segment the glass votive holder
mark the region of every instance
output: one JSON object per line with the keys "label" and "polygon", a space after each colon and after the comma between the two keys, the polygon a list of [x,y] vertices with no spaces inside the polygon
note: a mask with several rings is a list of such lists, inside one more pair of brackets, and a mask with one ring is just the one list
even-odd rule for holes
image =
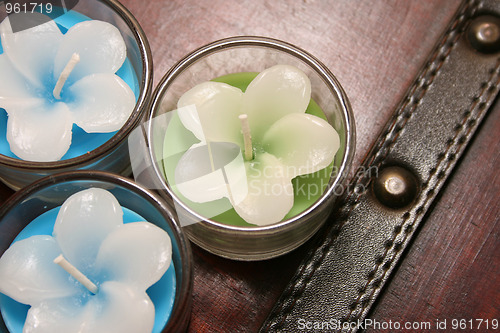
{"label": "glass votive holder", "polygon": [[[46,162],[37,162],[20,159],[10,151],[5,135],[7,120],[7,113],[0,107],[0,147],[6,151],[0,151],[0,180],[13,189],[17,190],[38,179],[51,174],[73,170],[83,169],[102,170],[124,175],[131,175],[131,170],[127,138],[131,131],[143,120],[151,96],[153,67],[151,50],[145,34],[136,19],[122,4],[114,0],[88,0],[76,2],[75,6],[59,17],[54,18],[55,22],[62,25],[66,24],[70,25],[88,19],[105,21],[115,26],[121,34],[126,45],[127,51],[125,63],[117,73],[130,87],[134,93],[136,101],[133,111],[122,127],[118,131],[110,133],[87,133],[73,125],[73,140],[69,151],[61,160]],[[52,13],[56,13],[55,7],[50,7]],[[79,150],[71,151],[75,146]]]}
{"label": "glass votive holder", "polygon": [[[155,186],[166,200],[172,202],[187,235],[197,245],[215,254],[232,259],[241,260],[260,260],[278,256],[297,248],[312,236],[326,220],[332,208],[333,201],[340,193],[340,186],[346,177],[354,154],[355,138],[354,120],[348,99],[340,84],[331,72],[317,59],[305,51],[285,42],[263,37],[243,36],[224,39],[211,43],[192,52],[170,69],[162,79],[153,95],[151,111],[146,127],[149,156],[152,165],[151,186]],[[177,102],[184,93],[196,85],[206,81],[231,78],[236,73],[258,73],[275,65],[292,65],[304,72],[311,82],[311,98],[321,110],[322,116],[336,131],[340,138],[340,146],[330,167],[318,172],[320,187],[314,187],[317,193],[300,195],[295,187],[295,205],[284,220],[270,225],[258,226],[237,222],[222,221],[216,216],[212,215],[208,217],[181,198],[173,188],[168,179],[167,165],[171,163],[165,153],[166,146],[175,146],[179,141],[167,133],[178,131],[169,129],[175,118],[171,112],[177,109]],[[319,184],[306,177],[298,176],[298,184],[303,181],[307,190]]]}
{"label": "glass votive holder", "polygon": [[[55,219],[51,220],[52,225],[47,225],[47,216],[53,213],[69,197],[77,192],[93,188],[106,189],[117,199],[124,212],[124,223],[133,222],[126,219],[134,219],[137,215],[167,232],[171,240],[172,248],[172,259],[171,266],[160,280],[146,290],[155,307],[155,322],[153,332],[180,332],[186,329],[191,314],[192,290],[193,279],[192,274],[192,256],[189,242],[176,220],[171,208],[155,194],[127,178],[102,171],[73,171],[45,177],[25,187],[17,192],[0,207],[0,257],[15,240],[38,234],[51,234]],[[29,306],[19,303],[0,293],[0,332],[21,333]]]}

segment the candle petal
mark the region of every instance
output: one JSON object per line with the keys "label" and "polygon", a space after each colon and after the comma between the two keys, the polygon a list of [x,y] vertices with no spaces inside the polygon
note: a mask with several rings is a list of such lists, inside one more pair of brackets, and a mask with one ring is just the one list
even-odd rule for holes
{"label": "candle petal", "polygon": [[291,114],[282,118],[273,124],[263,137],[263,146],[266,151],[279,159],[286,166],[288,177],[291,179],[297,176],[312,173],[327,167],[332,161],[340,145],[340,139],[338,134],[329,123],[318,117],[307,114]]}
{"label": "candle petal", "polygon": [[130,88],[121,78],[113,74],[103,73],[90,75],[83,78],[71,85],[68,92],[71,96],[68,98],[74,102],[69,103],[76,124],[88,133],[97,132],[110,132],[118,130],[122,127],[129,117],[135,105],[135,98],[134,94]]}
{"label": "candle petal", "polygon": [[7,124],[7,138],[12,152],[22,159],[42,162],[59,160],[66,152],[71,144],[72,126],[73,121],[67,106],[63,103],[50,104],[46,104],[41,100],[32,99],[30,103],[24,103],[15,107],[11,106],[6,109],[9,116]]}
{"label": "candle petal", "polygon": [[31,333],[77,332],[82,333],[110,332],[131,333],[148,333],[152,331],[154,323],[154,305],[146,293],[119,282],[106,282],[101,285],[98,295],[91,296],[85,303],[78,298],[70,298],[55,300],[47,300],[29,309],[23,333]]}
{"label": "candle petal", "polygon": [[103,242],[100,248],[96,261],[96,270],[101,272],[104,276],[108,276],[110,280],[122,282],[128,285],[132,285],[144,291],[159,280],[167,270],[170,264],[172,251],[170,238],[164,230],[150,223],[144,222],[136,222],[122,225],[114,230]]}
{"label": "candle petal", "polygon": [[286,175],[286,169],[277,158],[272,155],[267,153],[259,154],[253,162],[247,162],[248,193],[245,199],[238,203],[233,201],[233,205],[236,211],[243,219],[249,223],[262,226],[267,225],[281,221],[293,206],[294,196],[292,184]]}
{"label": "candle petal", "polygon": [[123,224],[122,218],[123,214],[121,207],[117,200],[112,194],[105,190],[97,188],[94,188],[81,191],[69,197],[61,207],[55,223],[53,234],[58,242],[64,256],[70,262],[83,273],[86,274],[95,262],[99,248],[103,240],[117,227]]}
{"label": "candle petal", "polygon": [[35,236],[13,243],[2,256],[0,260],[0,292],[24,304],[36,304],[45,299],[50,299],[70,296],[80,292],[73,281],[70,280],[68,274],[53,262],[54,258],[60,254],[61,250],[53,237],[44,235]]}
{"label": "candle petal", "polygon": [[[246,186],[246,173],[243,159],[240,148],[235,144],[224,142],[215,142],[207,144],[203,143],[195,144],[186,152],[182,156],[178,162],[175,169],[175,185],[178,190],[191,201],[199,203],[207,202],[220,199],[224,197],[229,198],[233,195],[240,199],[242,190],[246,196],[247,191]],[[217,213],[222,213],[226,209]]]}
{"label": "candle petal", "polygon": [[48,299],[36,305],[31,307],[28,311],[25,323],[23,329],[23,333],[42,333],[65,332],[77,332],[81,333],[88,332],[88,323],[90,323],[92,316],[92,307],[82,303],[79,299],[71,297],[57,299]]}
{"label": "candle petal", "polygon": [[87,75],[98,73],[115,73],[122,65],[126,57],[126,45],[118,29],[107,22],[93,20],[78,23],[69,29],[63,37],[54,60],[54,79],[57,79],[74,53],[77,53],[80,57],[80,61],[75,67],[67,81],[69,85]]}
{"label": "candle petal", "polygon": [[17,70],[9,59],[6,54],[0,54],[0,71],[2,78],[0,81],[0,107],[7,109],[11,107],[15,107],[22,104],[33,104],[37,99],[25,88],[30,86],[29,81]]}
{"label": "candle petal", "polygon": [[239,89],[224,83],[216,82],[204,82],[194,87],[182,95],[178,102],[178,111],[182,124],[195,135],[199,140],[207,142],[231,142],[241,145],[243,141],[238,116],[240,115],[241,103],[243,92]]}
{"label": "candle petal", "polygon": [[153,331],[155,314],[154,305],[146,292],[123,283],[112,281],[101,284],[99,296],[95,301],[97,303],[105,303],[107,307],[96,306],[94,314],[95,322],[95,326],[89,329],[87,333],[102,332],[139,333],[148,333]]}
{"label": "candle petal", "polygon": [[275,122],[286,115],[294,113],[304,113],[310,101],[311,95],[311,86],[309,78],[301,71],[295,67],[287,65],[276,65],[265,70],[258,74],[256,78],[250,83],[243,97],[242,107],[242,113],[247,114],[251,130],[253,139],[260,141],[266,130]]}
{"label": "candle petal", "polygon": [[[9,58],[13,64],[31,83],[40,88],[43,88],[43,80],[51,75],[53,60],[63,36],[56,24],[51,20],[44,24],[33,27],[33,28],[14,33],[13,34],[8,16],[0,25],[0,34],[2,45],[4,52]],[[35,56],[32,55],[36,52]]]}

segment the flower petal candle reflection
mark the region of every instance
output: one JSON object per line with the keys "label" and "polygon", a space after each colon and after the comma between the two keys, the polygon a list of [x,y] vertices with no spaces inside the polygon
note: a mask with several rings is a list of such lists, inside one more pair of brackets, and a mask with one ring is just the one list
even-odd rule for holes
{"label": "flower petal candle reflection", "polygon": [[[25,331],[48,332],[70,332],[85,327],[84,332],[104,331],[109,332],[151,332],[154,320],[154,306],[145,291],[151,285],[160,279],[170,265],[171,255],[171,246],[170,239],[165,231],[147,222],[123,224],[121,207],[113,195],[104,190],[95,188],[76,193],[64,203],[58,215],[52,236],[39,235],[15,242],[4,254],[0,260],[0,291],[17,300],[31,305],[25,325]],[[98,293],[94,296],[52,261],[61,254],[98,286]]]}
{"label": "flower petal candle reflection", "polygon": [[0,68],[2,75],[0,82],[0,106],[8,112],[7,136],[12,152],[22,159],[42,162],[59,160],[66,152],[71,144],[73,122],[88,133],[103,132],[112,132],[120,129],[133,111],[135,104],[135,96],[131,89],[121,78],[114,74],[122,65],[126,57],[126,49],[125,44],[117,28],[108,23],[94,20],[78,23],[72,27],[63,35],[54,21],[20,32],[12,33],[8,18],[0,24],[0,35],[4,53],[0,55]]}
{"label": "flower petal candle reflection", "polygon": [[211,179],[204,177],[208,181],[200,181],[195,175],[203,174],[198,170],[205,167],[199,163],[193,163],[198,157],[200,144],[193,145],[180,160],[176,168],[175,184],[182,195],[195,202],[208,202],[227,197],[239,215],[250,224],[267,225],[281,221],[294,205],[294,195],[291,180],[298,176],[312,173],[327,167],[332,161],[340,145],[339,135],[328,122],[318,117],[304,113],[311,100],[311,88],[309,80],[303,72],[293,66],[285,65],[276,65],[261,72],[250,84],[244,94],[240,89],[218,82],[207,82],[199,84],[184,94],[178,102],[178,112],[183,125],[201,141],[201,145],[207,145],[210,156],[210,163],[219,157],[214,155],[210,146],[218,142],[228,142],[238,145],[245,154],[245,162],[236,167],[243,170],[234,174],[246,174],[246,182],[243,191],[239,177],[232,177],[226,168],[226,176],[222,177],[224,181],[219,184],[220,190],[214,190],[216,186]]}

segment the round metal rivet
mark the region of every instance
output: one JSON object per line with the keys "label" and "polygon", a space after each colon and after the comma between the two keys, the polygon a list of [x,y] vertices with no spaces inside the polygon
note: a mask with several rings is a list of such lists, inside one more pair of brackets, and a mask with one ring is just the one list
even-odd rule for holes
{"label": "round metal rivet", "polygon": [[483,15],[485,16],[480,16],[474,19],[469,27],[467,35],[469,41],[474,48],[480,52],[485,53],[492,53],[500,51],[500,18],[494,16],[488,15]]}
{"label": "round metal rivet", "polygon": [[385,167],[380,171],[378,176],[373,183],[373,191],[377,199],[385,206],[396,209],[404,207],[410,204],[416,197],[418,190],[418,184],[414,175],[404,168],[397,166]]}

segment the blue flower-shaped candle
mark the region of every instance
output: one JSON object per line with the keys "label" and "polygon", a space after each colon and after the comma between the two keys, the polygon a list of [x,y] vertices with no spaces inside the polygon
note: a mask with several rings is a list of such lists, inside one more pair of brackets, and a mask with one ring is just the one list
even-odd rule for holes
{"label": "blue flower-shaped candle", "polygon": [[145,291],[161,278],[170,266],[172,250],[170,238],[164,230],[148,222],[127,223],[123,225],[122,209],[115,197],[108,191],[96,187],[76,193],[68,198],[61,207],[56,219],[52,235],[36,235],[13,243],[0,259],[0,292],[22,303],[30,305],[23,332],[152,332],[155,320],[155,306]]}
{"label": "blue flower-shaped candle", "polygon": [[134,93],[127,83],[115,73],[121,68],[126,58],[126,48],[124,40],[117,28],[106,22],[94,20],[80,22],[74,25],[64,34],[55,22],[51,21],[33,28],[13,33],[7,17],[0,25],[0,35],[3,51],[0,55],[0,108],[5,109],[8,115],[6,135],[11,151],[21,159],[38,162],[57,161],[65,155],[71,145],[73,124],[88,133],[107,133],[119,130],[131,115],[136,101]]}

